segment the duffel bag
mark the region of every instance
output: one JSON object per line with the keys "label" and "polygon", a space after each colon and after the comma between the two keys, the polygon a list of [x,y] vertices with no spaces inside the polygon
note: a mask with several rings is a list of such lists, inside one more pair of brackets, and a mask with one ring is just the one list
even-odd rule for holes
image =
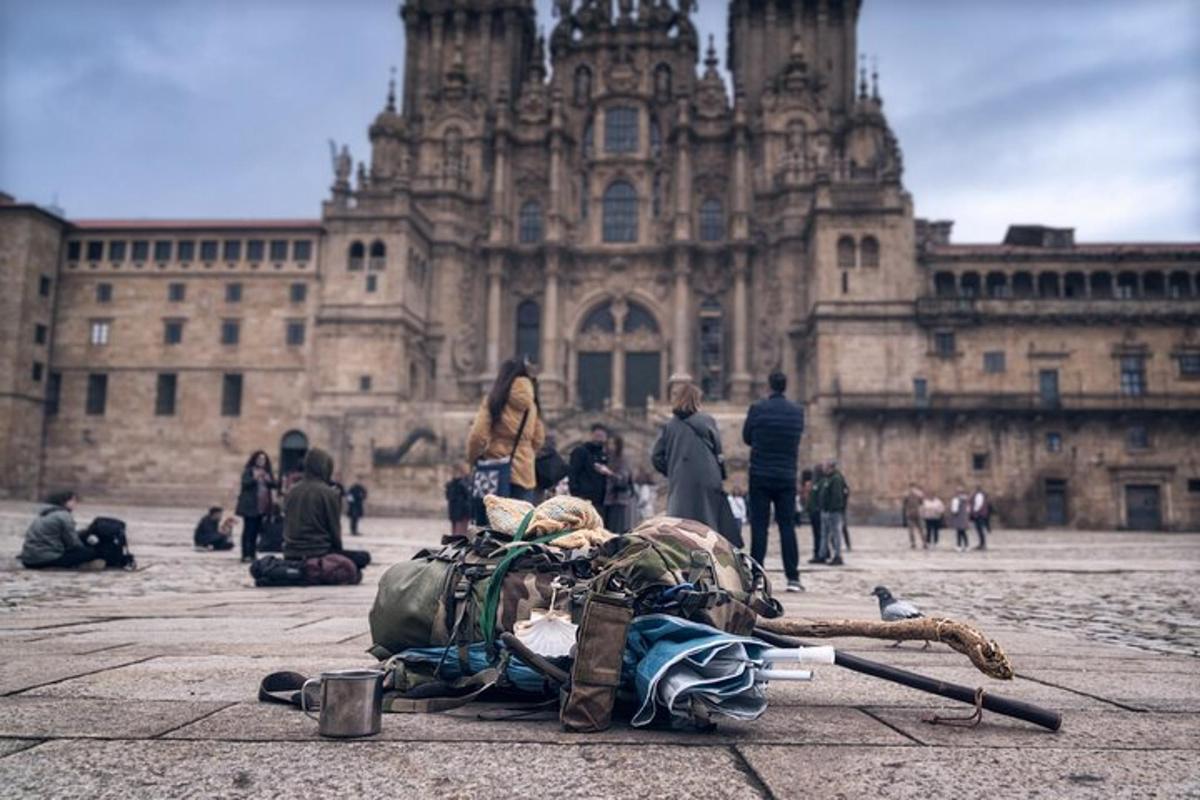
{"label": "duffel bag", "polygon": [[271,555],[267,555],[257,559],[250,565],[250,573],[258,587],[290,586],[306,585],[305,568],[305,562],[301,560],[287,560]]}

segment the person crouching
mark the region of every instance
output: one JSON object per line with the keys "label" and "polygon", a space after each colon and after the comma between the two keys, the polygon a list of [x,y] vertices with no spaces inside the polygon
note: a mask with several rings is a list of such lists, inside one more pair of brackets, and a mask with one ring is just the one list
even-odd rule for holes
{"label": "person crouching", "polygon": [[[340,524],[342,496],[339,490],[331,485],[334,463],[331,455],[318,448],[312,448],[306,453],[303,464],[303,477],[287,494],[284,506],[285,525],[284,530],[283,554],[286,559],[305,561],[307,583],[357,583],[361,578],[361,570],[370,563],[370,554],[365,551],[345,550],[342,545]],[[353,575],[342,572],[343,558],[353,563]],[[342,558],[326,558],[330,556],[338,556]]]}
{"label": "person crouching", "polygon": [[[223,508],[214,506],[209,508],[208,513],[198,522],[194,531],[194,546],[198,549],[220,551],[232,550],[234,544],[229,533],[230,525],[222,523],[221,518]],[[225,522],[233,522],[231,518]]]}
{"label": "person crouching", "polygon": [[78,501],[75,491],[66,490],[51,494],[46,500],[46,507],[42,509],[26,531],[22,550],[19,558],[27,568],[35,569],[52,568],[64,568],[96,571],[105,569],[106,562],[98,556],[95,550],[84,543],[75,529],[75,523],[72,513]]}

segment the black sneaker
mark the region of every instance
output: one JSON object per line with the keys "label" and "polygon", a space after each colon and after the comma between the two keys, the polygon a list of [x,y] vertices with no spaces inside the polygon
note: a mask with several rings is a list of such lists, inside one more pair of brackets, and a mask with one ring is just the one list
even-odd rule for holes
{"label": "black sneaker", "polygon": [[825,564],[826,562],[825,560],[817,558],[809,559],[807,563],[812,564]]}
{"label": "black sneaker", "polygon": [[827,563],[831,566],[842,566],[844,563],[840,556],[837,556]]}

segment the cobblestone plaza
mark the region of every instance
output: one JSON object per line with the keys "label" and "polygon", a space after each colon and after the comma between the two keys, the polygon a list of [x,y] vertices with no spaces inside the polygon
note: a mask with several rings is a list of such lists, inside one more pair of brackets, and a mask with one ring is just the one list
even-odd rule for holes
{"label": "cobblestone plaza", "polygon": [[[0,649],[0,797],[322,797],[336,794],[459,797],[959,797],[980,792],[1005,797],[1179,797],[1200,794],[1200,683],[1200,614],[1194,590],[1200,567],[1200,535],[997,530],[988,552],[911,551],[901,528],[856,528],[848,567],[804,573],[808,593],[781,595],[790,616],[875,618],[871,587],[882,583],[916,602],[925,612],[973,622],[1007,649],[1019,677],[1006,684],[981,677],[958,653],[856,640],[840,642],[850,652],[1062,711],[1064,727],[1056,734],[990,714],[973,730],[922,723],[929,712],[962,713],[967,707],[834,667],[820,667],[812,683],[771,686],[768,713],[755,723],[727,723],[710,735],[635,731],[622,724],[596,736],[563,734],[555,718],[481,722],[477,706],[441,715],[386,715],[380,737],[351,744],[319,740],[315,724],[295,710],[256,702],[256,684],[266,672],[289,668],[311,676],[325,669],[369,666],[367,620],[376,581],[386,566],[436,542],[444,526],[439,520],[367,519],[362,543],[379,557],[360,587],[257,590],[233,554],[197,553],[190,545],[192,514],[170,509],[86,506],[79,515],[114,514],[128,519],[138,572],[79,574],[22,570],[13,558],[32,506],[0,504]],[[774,581],[783,583],[776,560],[767,560]]]}

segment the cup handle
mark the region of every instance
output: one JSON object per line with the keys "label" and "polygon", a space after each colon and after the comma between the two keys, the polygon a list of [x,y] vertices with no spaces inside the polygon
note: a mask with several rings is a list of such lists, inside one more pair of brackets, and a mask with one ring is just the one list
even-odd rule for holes
{"label": "cup handle", "polygon": [[305,681],[301,688],[300,692],[301,708],[303,712],[312,719],[319,722],[319,717],[316,716],[309,710],[307,702],[307,694],[306,689],[311,684],[320,684],[320,678],[313,678]]}

